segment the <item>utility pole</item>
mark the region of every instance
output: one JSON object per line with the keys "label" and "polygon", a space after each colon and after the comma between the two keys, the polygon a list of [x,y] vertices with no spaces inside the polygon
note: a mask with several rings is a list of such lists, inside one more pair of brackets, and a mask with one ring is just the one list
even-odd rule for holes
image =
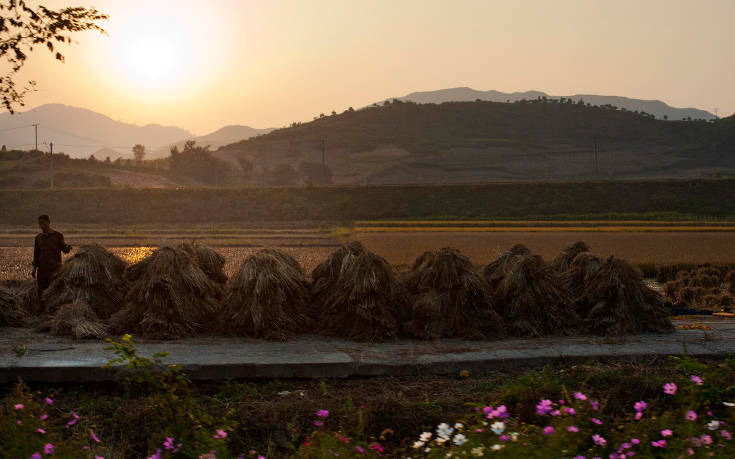
{"label": "utility pole", "polygon": [[35,131],[35,151],[38,151],[38,137],[37,132],[39,124],[37,122],[36,124],[32,124],[33,127],[34,125]]}
{"label": "utility pole", "polygon": [[595,166],[595,171],[596,175],[599,175],[598,151],[598,142],[599,136],[595,133],[594,140],[594,146]]}
{"label": "utility pole", "polygon": [[52,190],[54,186],[54,182],[53,161],[53,142],[52,142],[48,145],[50,145],[50,168],[51,172],[50,183],[50,187]]}
{"label": "utility pole", "polygon": [[323,184],[326,185],[327,183],[327,172],[325,158],[325,141],[324,137],[322,137],[321,142],[322,156],[323,176]]}

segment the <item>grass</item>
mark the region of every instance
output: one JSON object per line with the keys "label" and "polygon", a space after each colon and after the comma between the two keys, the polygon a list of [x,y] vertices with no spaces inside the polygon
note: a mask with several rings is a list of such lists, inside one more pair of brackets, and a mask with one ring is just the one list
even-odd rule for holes
{"label": "grass", "polygon": [[735,231],[735,226],[565,226],[561,227],[523,226],[516,227],[504,226],[382,226],[356,226],[353,230],[357,233],[380,232],[384,233],[421,232],[455,232],[459,233],[478,232],[731,232]]}

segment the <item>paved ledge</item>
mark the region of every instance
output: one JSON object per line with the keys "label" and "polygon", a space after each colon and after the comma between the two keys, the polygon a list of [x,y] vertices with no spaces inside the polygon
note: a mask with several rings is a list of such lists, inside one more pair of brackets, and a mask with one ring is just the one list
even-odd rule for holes
{"label": "paved ledge", "polygon": [[[472,341],[456,340],[422,341],[404,340],[385,343],[362,343],[320,336],[307,335],[285,342],[203,336],[185,340],[170,341],[136,340],[140,355],[148,357],[158,352],[170,352],[163,362],[181,364],[190,378],[198,380],[285,378],[304,378],[430,374],[456,374],[459,370],[479,371],[541,365],[554,361],[580,361],[644,358],[656,359],[682,354],[685,346],[690,355],[700,357],[722,357],[735,352],[735,320],[704,317],[675,323],[696,323],[708,326],[709,330],[678,330],[671,334],[651,334],[613,338],[587,336],[493,341]],[[34,332],[28,329],[0,328],[0,383],[21,378],[26,381],[102,381],[114,379],[114,371],[103,367],[114,355],[103,341],[75,341]]]}

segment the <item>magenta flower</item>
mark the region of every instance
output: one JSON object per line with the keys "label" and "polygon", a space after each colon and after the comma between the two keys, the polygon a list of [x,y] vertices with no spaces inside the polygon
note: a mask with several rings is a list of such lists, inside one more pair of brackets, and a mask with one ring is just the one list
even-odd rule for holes
{"label": "magenta flower", "polygon": [[660,434],[664,437],[669,437],[674,433],[669,429],[665,429],[660,432]]}
{"label": "magenta flower", "polygon": [[22,424],[22,420],[17,420],[16,423],[17,425],[21,425]]}
{"label": "magenta flower", "polygon": [[554,410],[549,414],[552,416],[557,416],[561,415],[561,411],[557,409],[555,410]]}
{"label": "magenta flower", "polygon": [[510,415],[507,411],[506,405],[502,405],[493,411],[493,413],[496,417],[505,418],[509,417]]}
{"label": "magenta flower", "polygon": [[43,414],[40,418],[41,421],[43,421],[49,418],[49,415],[45,414]]}
{"label": "magenta flower", "polygon": [[325,418],[329,416],[329,412],[330,411],[321,409],[316,412],[316,415],[321,418]]}
{"label": "magenta flower", "polygon": [[42,457],[40,453],[38,452],[34,452],[30,457],[30,459],[41,459]]}
{"label": "magenta flower", "polygon": [[590,421],[595,424],[598,425],[602,425],[603,423],[602,421],[596,418],[590,418]]}
{"label": "magenta flower", "polygon": [[567,427],[567,431],[574,433],[580,432],[579,431],[578,427],[572,425]]}
{"label": "magenta flower", "polygon": [[319,420],[315,420],[314,423],[314,425],[320,427],[324,426],[324,422]]}
{"label": "magenta flower", "polygon": [[545,435],[553,435],[555,430],[553,426],[548,426],[544,428],[543,431]]}
{"label": "magenta flower", "polygon": [[687,420],[691,421],[695,421],[697,418],[697,414],[693,411],[691,410],[687,412],[686,416],[685,416]]}
{"label": "magenta flower", "polygon": [[639,401],[634,404],[634,409],[638,412],[640,412],[646,409],[647,407],[647,405],[645,401]]}
{"label": "magenta flower", "polygon": [[49,455],[53,454],[54,450],[55,449],[53,444],[49,443],[45,445],[44,446],[44,454]]}
{"label": "magenta flower", "polygon": [[607,443],[606,439],[603,437],[597,434],[596,434],[592,436],[592,437],[594,444],[598,446],[605,446]]}
{"label": "magenta flower", "polygon": [[579,456],[576,456],[572,459],[586,459],[585,456],[577,455]]}
{"label": "magenta flower", "polygon": [[664,389],[664,393],[670,395],[675,395],[677,391],[677,387],[675,383],[671,382],[673,383],[668,383],[664,384],[663,389]]}
{"label": "magenta flower", "polygon": [[216,429],[216,432],[214,436],[213,434],[213,438],[218,439],[222,439],[226,438],[228,434],[224,430],[220,429]]}
{"label": "magenta flower", "polygon": [[365,454],[365,450],[361,447],[358,445],[354,447],[359,454]]}
{"label": "magenta flower", "polygon": [[575,392],[574,394],[574,398],[578,400],[583,400],[581,401],[587,400],[587,396],[584,394],[580,392]]}
{"label": "magenta flower", "polygon": [[22,410],[24,407],[24,405],[20,403],[14,405],[14,409],[17,411],[18,410]]}
{"label": "magenta flower", "polygon": [[636,412],[635,417],[636,420],[640,420],[642,418],[643,414],[641,411],[637,411],[639,412]]}
{"label": "magenta flower", "polygon": [[657,441],[652,441],[651,444],[653,447],[660,448],[665,448],[667,447],[667,443],[666,440],[662,440],[664,439]]}
{"label": "magenta flower", "polygon": [[572,416],[576,414],[576,410],[574,408],[570,407],[564,407],[563,409],[565,413]]}
{"label": "magenta flower", "polygon": [[636,438],[632,438],[631,441],[632,444],[634,445],[638,445],[640,442],[640,440]]}
{"label": "magenta flower", "polygon": [[48,397],[47,396],[44,400],[46,404],[51,405],[53,405],[54,401],[50,398]]}
{"label": "magenta flower", "polygon": [[710,445],[712,442],[712,437],[709,435],[704,434],[706,435],[700,435],[700,441],[705,445]]}
{"label": "magenta flower", "polygon": [[727,430],[723,430],[719,433],[721,433],[722,438],[728,441],[732,439],[732,435]]}
{"label": "magenta flower", "polygon": [[104,459],[104,457],[102,456],[95,455],[95,459]]}
{"label": "magenta flower", "polygon": [[699,386],[703,385],[703,381],[700,377],[695,375],[691,375],[690,378],[690,380]]}
{"label": "magenta flower", "polygon": [[593,410],[597,411],[599,407],[598,401],[594,400],[593,399],[590,403],[592,407]]}
{"label": "magenta flower", "polygon": [[504,434],[498,437],[499,441],[503,442],[507,442],[510,441],[510,437],[507,435]]}
{"label": "magenta flower", "polygon": [[44,429],[40,428],[39,429],[38,427],[37,432],[43,435],[47,433],[46,432]]}
{"label": "magenta flower", "polygon": [[536,409],[538,414],[543,416],[552,410],[552,403],[549,399],[544,399],[537,405]]}
{"label": "magenta flower", "polygon": [[369,447],[379,453],[383,453],[385,450],[380,443],[372,443]]}
{"label": "magenta flower", "polygon": [[77,423],[77,419],[73,419],[68,422],[67,423],[67,428],[72,426]]}
{"label": "magenta flower", "polygon": [[90,435],[93,440],[98,443],[100,442],[100,440],[93,431],[90,431]]}

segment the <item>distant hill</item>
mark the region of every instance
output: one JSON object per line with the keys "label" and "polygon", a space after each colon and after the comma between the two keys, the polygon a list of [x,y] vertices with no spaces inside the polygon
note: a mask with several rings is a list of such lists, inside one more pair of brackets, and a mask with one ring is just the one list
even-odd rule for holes
{"label": "distant hill", "polygon": [[466,87],[454,88],[412,93],[396,99],[424,104],[429,103],[435,103],[473,101],[477,100],[497,102],[516,102],[524,99],[529,100],[545,97],[549,99],[569,98],[576,102],[580,100],[593,105],[612,105],[632,111],[641,111],[651,114],[660,119],[667,115],[669,120],[681,120],[686,118],[711,120],[716,116],[707,111],[693,108],[678,108],[672,107],[659,100],[645,100],[614,96],[607,96],[584,94],[577,94],[569,96],[552,96],[540,91],[533,91],[506,93],[493,90],[481,91]]}
{"label": "distant hill", "polygon": [[151,159],[169,156],[170,148],[175,145],[181,150],[187,140],[192,140],[196,141],[197,145],[207,146],[208,145],[214,150],[224,145],[230,144],[235,142],[271,132],[274,128],[256,129],[248,126],[236,125],[232,125],[224,127],[206,135],[187,139],[178,139],[178,141],[174,142],[150,152],[147,157]]}
{"label": "distant hill", "polygon": [[[335,183],[352,184],[387,184],[454,183],[541,180],[576,180],[619,178],[631,179],[735,175],[735,117],[713,121],[663,121],[627,110],[592,106],[579,103],[534,100],[515,103],[480,102],[449,102],[437,105],[406,102],[396,102],[325,117],[220,148],[216,156],[225,159],[243,158],[251,161],[257,171],[271,170],[282,163],[296,167],[303,162],[320,163],[322,138],[326,146],[326,160],[333,173]],[[599,153],[595,157],[595,141]]]}
{"label": "distant hill", "polygon": [[103,149],[105,156],[115,157],[115,152],[124,157],[132,157],[130,150],[134,144],[140,143],[152,149],[192,136],[190,132],[184,129],[153,124],[142,126],[121,122],[87,109],[58,104],[46,104],[27,111],[14,114],[6,113],[0,114],[0,144],[6,145],[8,149],[29,149],[34,147],[34,129],[32,124],[38,124],[38,148],[45,151],[49,148],[43,142],[53,142],[55,151],[68,153],[71,157],[86,157]]}

